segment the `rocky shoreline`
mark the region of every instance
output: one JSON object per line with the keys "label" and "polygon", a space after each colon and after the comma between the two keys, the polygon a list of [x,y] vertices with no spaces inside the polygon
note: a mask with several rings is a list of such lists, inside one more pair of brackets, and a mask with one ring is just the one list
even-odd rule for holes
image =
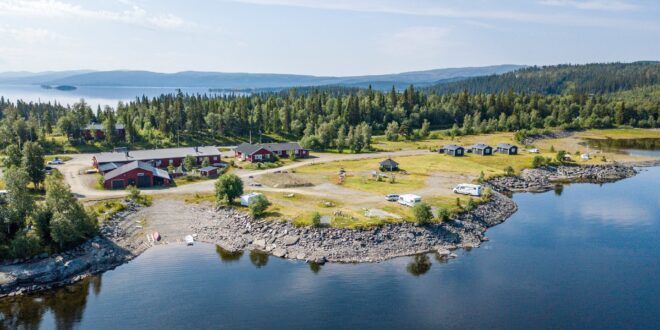
{"label": "rocky shoreline", "polygon": [[46,290],[74,283],[87,277],[113,269],[133,259],[152,245],[147,242],[134,239],[130,233],[123,232],[120,224],[130,214],[135,212],[140,208],[138,205],[129,203],[126,210],[116,214],[100,227],[100,234],[77,247],[67,251],[49,256],[46,254],[37,256],[28,260],[13,260],[0,263],[0,298],[5,297]]}
{"label": "rocky shoreline", "polygon": [[[617,164],[548,167],[524,170],[520,176],[498,177],[485,183],[494,189],[490,200],[477,206],[474,210],[460,214],[454,218],[441,223],[421,226],[411,223],[388,224],[370,229],[354,230],[350,229],[297,227],[286,221],[273,221],[253,220],[246,214],[230,208],[216,209],[210,205],[194,205],[182,203],[176,206],[178,214],[189,214],[189,227],[192,233],[196,233],[198,241],[217,244],[230,251],[249,249],[262,250],[274,256],[316,263],[335,262],[376,262],[402,256],[433,252],[445,257],[453,257],[452,249],[477,247],[486,239],[485,232],[489,227],[502,223],[517,211],[517,205],[505,194],[515,192],[540,192],[554,189],[556,185],[571,182],[588,182],[599,183],[610,182],[634,176],[638,172],[633,166],[660,166],[660,161],[625,165]],[[133,215],[139,212],[139,206],[131,205],[127,210],[118,214],[102,226],[101,235],[72,250],[54,256],[42,256],[26,261],[6,262],[0,265],[0,297],[18,295],[52,288],[76,282],[86,277],[112,269],[131,260],[153,245],[140,233],[127,231],[123,224],[134,219]]]}

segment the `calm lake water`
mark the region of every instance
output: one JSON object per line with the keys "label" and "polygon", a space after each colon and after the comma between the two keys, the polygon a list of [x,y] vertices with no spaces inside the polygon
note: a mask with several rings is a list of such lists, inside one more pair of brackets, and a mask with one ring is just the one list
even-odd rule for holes
{"label": "calm lake water", "polygon": [[594,149],[613,152],[620,152],[636,156],[653,157],[660,157],[660,138],[639,138],[637,139],[586,139],[582,144]]}
{"label": "calm lake water", "polygon": [[0,302],[0,315],[6,323],[47,328],[120,329],[179,328],[560,328],[657,328],[660,320],[660,168],[646,169],[638,176],[611,184],[574,184],[553,192],[515,194],[520,210],[505,223],[488,230],[491,241],[472,251],[459,251],[458,259],[440,260],[433,255],[400,258],[376,264],[330,264],[316,266],[248,252],[232,254],[208,244],[162,246],[150,249],[130,263],[84,282],[51,292]]}
{"label": "calm lake water", "polygon": [[[28,102],[57,102],[64,105],[76,103],[82,98],[94,109],[99,105],[102,107],[108,105],[112,107],[116,107],[119,101],[125,102],[133,100],[144,95],[151,98],[164,94],[176,93],[178,88],[146,87],[102,87],[80,86],[76,90],[68,91],[62,91],[55,89],[46,89],[42,88],[38,85],[0,85],[0,95],[14,102],[19,99]],[[227,93],[219,92],[211,92],[206,88],[189,88],[183,87],[179,89],[184,93],[193,94],[224,95]]]}

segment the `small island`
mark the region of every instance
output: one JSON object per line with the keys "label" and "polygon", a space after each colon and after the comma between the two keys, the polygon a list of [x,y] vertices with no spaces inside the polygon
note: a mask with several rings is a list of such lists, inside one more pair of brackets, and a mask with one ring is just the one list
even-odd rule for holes
{"label": "small island", "polygon": [[55,89],[61,91],[72,91],[77,89],[77,87],[76,86],[68,85],[60,85],[54,86],[43,84],[39,86],[43,89]]}

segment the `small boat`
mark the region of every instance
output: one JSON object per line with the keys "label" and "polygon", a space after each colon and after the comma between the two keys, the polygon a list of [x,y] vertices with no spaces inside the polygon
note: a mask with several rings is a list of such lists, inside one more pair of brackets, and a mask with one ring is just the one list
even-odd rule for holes
{"label": "small boat", "polygon": [[187,235],[186,237],[185,235],[185,240],[187,245],[193,245],[194,241],[194,239],[192,235]]}
{"label": "small boat", "polygon": [[152,237],[155,242],[158,241],[160,241],[161,237],[159,233],[156,230],[154,233],[153,231]]}

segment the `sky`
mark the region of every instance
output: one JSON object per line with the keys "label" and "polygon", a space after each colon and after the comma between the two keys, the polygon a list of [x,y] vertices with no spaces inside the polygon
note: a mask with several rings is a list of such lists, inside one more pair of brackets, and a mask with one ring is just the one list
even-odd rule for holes
{"label": "sky", "polygon": [[399,1],[391,0],[178,0],[0,0],[0,71],[99,70],[145,70],[162,72],[201,71],[310,74],[335,76],[392,73],[440,68],[510,64],[545,65],[554,64],[649,60],[660,60],[660,1],[604,0],[531,0],[521,1],[499,0],[464,1],[418,0]]}

